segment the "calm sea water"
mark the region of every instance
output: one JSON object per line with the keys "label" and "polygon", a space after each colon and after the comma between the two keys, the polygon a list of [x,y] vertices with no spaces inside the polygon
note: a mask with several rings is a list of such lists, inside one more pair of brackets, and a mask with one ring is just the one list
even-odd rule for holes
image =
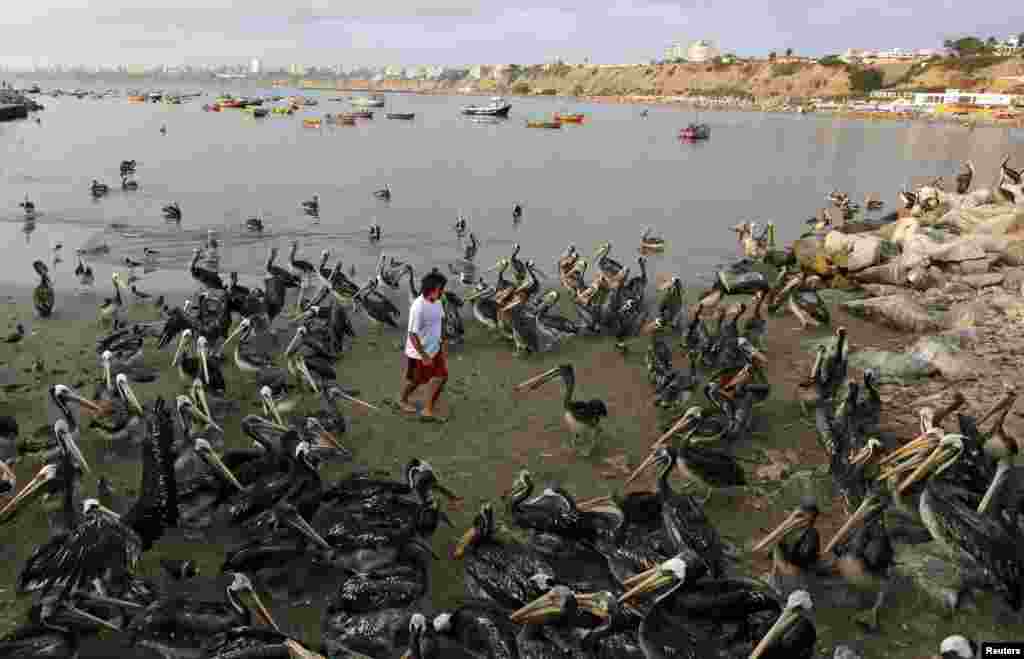
{"label": "calm sea water", "polygon": [[[463,251],[451,228],[459,212],[482,243],[476,263],[486,268],[521,242],[524,254],[553,272],[553,261],[569,242],[590,253],[602,239],[613,242],[612,256],[630,265],[645,226],[667,239],[670,247],[652,268],[696,281],[736,254],[735,235],[727,229],[741,220],[776,221],[780,240],[795,237],[832,188],[847,190],[856,200],[875,192],[893,208],[900,185],[955,173],[960,159],[971,158],[978,167],[980,184],[989,185],[1004,152],[1024,165],[1024,145],[1006,129],[913,123],[848,121],[826,117],[719,112],[699,116],[713,127],[710,142],[681,144],[674,135],[696,115],[680,108],[652,107],[648,119],[640,118],[641,106],[580,104],[563,99],[513,99],[511,119],[496,125],[474,123],[458,113],[459,106],[480,98],[390,94],[388,110],[417,113],[412,123],[376,118],[353,127],[303,128],[302,118],[349,110],[348,104],[328,101],[340,92],[305,92],[320,98],[320,105],[289,117],[255,119],[239,111],[203,112],[219,91],[272,93],[239,87],[209,86],[207,96],[179,106],[129,103],[124,98],[99,100],[42,97],[41,125],[29,120],[0,125],[0,279],[13,286],[35,283],[32,259],[52,260],[53,248],[61,242],[64,262],[58,266],[58,287],[73,288],[74,249],[107,244],[110,254],[91,258],[103,291],[112,266],[124,272],[123,257],[141,260],[144,246],[159,250],[160,255],[138,284],[141,290],[179,290],[192,287],[184,268],[211,228],[221,243],[221,270],[238,270],[244,283],[257,283],[270,245],[280,246],[284,262],[292,240],[299,240],[301,256],[315,262],[324,248],[366,278],[381,253],[424,267],[458,262]],[[526,129],[524,119],[568,110],[587,112],[587,123],[558,130]],[[122,159],[138,159],[138,191],[120,191],[117,166]],[[162,219],[161,206],[178,200],[185,216],[179,227]],[[302,214],[301,201],[319,195],[322,215],[318,223]],[[33,225],[26,224],[18,204],[28,194],[41,213]],[[261,236],[245,232],[242,222],[255,214],[263,214],[267,228]],[[93,201],[88,190],[93,177],[112,186],[109,196]],[[365,229],[376,220],[383,228],[383,241],[371,246]],[[388,183],[394,195],[388,204],[371,194]],[[522,223],[513,226],[511,208],[517,201],[525,207]]]}

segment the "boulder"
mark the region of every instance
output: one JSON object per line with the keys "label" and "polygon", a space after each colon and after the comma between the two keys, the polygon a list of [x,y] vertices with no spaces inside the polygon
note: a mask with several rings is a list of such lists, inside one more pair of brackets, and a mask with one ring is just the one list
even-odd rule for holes
{"label": "boulder", "polygon": [[802,270],[808,272],[824,276],[830,276],[835,271],[835,267],[829,258],[824,246],[824,239],[816,234],[796,240],[793,244],[793,253],[796,260]]}
{"label": "boulder", "polygon": [[1024,319],[1024,300],[1017,296],[1005,294],[992,296],[989,301],[990,304],[1001,311],[1009,318],[1015,320]]}
{"label": "boulder", "polygon": [[1013,241],[1008,244],[1001,254],[1002,260],[1005,263],[1012,266],[1024,266],[1024,241]]}
{"label": "boulder", "polygon": [[943,319],[930,313],[918,302],[908,295],[894,295],[884,297],[855,300],[843,303],[842,307],[849,313],[901,330],[911,332],[926,332],[939,331],[944,328]]}
{"label": "boulder", "polygon": [[930,258],[934,261],[946,263],[953,263],[981,259],[985,258],[986,254],[983,248],[972,241],[962,240],[957,240],[947,244],[934,244],[930,253]]}
{"label": "boulder", "polygon": [[879,229],[878,234],[881,238],[901,245],[906,238],[917,233],[920,225],[916,218],[906,217],[898,220]]}
{"label": "boulder", "polygon": [[[861,287],[873,297],[880,297],[905,293],[904,287],[890,284],[885,284],[865,283]],[[968,292],[974,290],[965,286]]]}
{"label": "boulder", "polygon": [[826,253],[833,262],[844,267],[850,272],[855,272],[877,264],[881,261],[882,247],[882,239],[874,235],[868,234],[859,234],[853,235],[842,233],[838,231],[831,231],[826,235],[824,245]]}
{"label": "boulder", "polygon": [[997,272],[993,273],[966,275],[961,277],[961,281],[976,289],[979,289],[992,286],[998,286],[1002,284],[1004,280],[1004,274]]}
{"label": "boulder", "polygon": [[965,329],[977,326],[984,316],[987,310],[985,304],[977,301],[971,301],[956,304],[952,307],[947,315],[946,325],[952,329]]}
{"label": "boulder", "polygon": [[942,264],[944,271],[953,274],[965,275],[974,274],[981,274],[989,272],[999,261],[1001,257],[998,255],[989,255],[983,258],[968,260],[960,262],[947,262]]}
{"label": "boulder", "polygon": [[959,341],[954,335],[921,337],[909,350],[911,360],[923,370],[932,373],[936,372],[949,380],[959,380],[975,377],[984,371],[985,366],[983,362],[962,351],[959,346]]}
{"label": "boulder", "polygon": [[932,375],[935,371],[930,365],[919,360],[915,360],[910,354],[871,349],[867,349],[850,354],[849,365],[862,370],[873,369],[878,375],[880,383],[901,383],[907,380],[922,378]]}
{"label": "boulder", "polygon": [[891,286],[902,286],[906,284],[906,270],[902,265],[899,259],[887,263],[867,268],[851,275],[851,278],[861,284],[879,284]]}

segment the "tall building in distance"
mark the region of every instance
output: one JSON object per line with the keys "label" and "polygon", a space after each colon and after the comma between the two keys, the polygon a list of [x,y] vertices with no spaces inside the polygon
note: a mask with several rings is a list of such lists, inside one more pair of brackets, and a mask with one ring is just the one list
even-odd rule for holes
{"label": "tall building in distance", "polygon": [[663,59],[667,61],[677,60],[686,58],[686,50],[681,42],[674,42],[665,48]]}
{"label": "tall building in distance", "polygon": [[250,74],[258,76],[262,73],[262,63],[260,58],[253,58],[250,63],[249,72]]}
{"label": "tall building in distance", "polygon": [[720,53],[711,40],[699,40],[692,43],[686,51],[686,59],[692,62],[705,62],[713,59],[719,56]]}

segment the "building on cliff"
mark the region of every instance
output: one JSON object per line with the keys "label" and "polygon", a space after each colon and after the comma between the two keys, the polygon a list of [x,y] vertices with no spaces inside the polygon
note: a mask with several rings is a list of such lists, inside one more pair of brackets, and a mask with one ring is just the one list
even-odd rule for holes
{"label": "building on cliff", "polygon": [[705,62],[713,59],[719,56],[720,52],[710,40],[699,40],[692,43],[688,48],[686,52],[686,59],[692,62]]}

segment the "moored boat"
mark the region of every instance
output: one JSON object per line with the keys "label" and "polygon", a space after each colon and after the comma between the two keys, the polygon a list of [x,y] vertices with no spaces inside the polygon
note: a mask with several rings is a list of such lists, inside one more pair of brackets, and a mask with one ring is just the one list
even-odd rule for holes
{"label": "moored boat", "polygon": [[292,115],[295,111],[293,107],[289,105],[290,106],[277,106],[272,108],[271,112],[276,115],[283,115],[285,116]]}
{"label": "moored boat", "polygon": [[244,111],[253,115],[254,117],[259,118],[266,117],[269,113],[268,109],[263,107],[257,106],[248,106],[244,108]]}
{"label": "moored boat", "polygon": [[526,120],[526,127],[531,128],[561,129],[562,125],[562,122],[557,120]]}
{"label": "moored boat", "polygon": [[469,105],[463,106],[461,110],[462,114],[473,116],[483,116],[504,117],[508,115],[511,108],[511,104],[501,97],[493,97],[488,105]]}
{"label": "moored boat", "polygon": [[357,125],[354,117],[342,115],[337,115],[336,122],[338,125],[351,126]]}
{"label": "moored boat", "polygon": [[346,117],[354,119],[372,119],[374,115],[373,111],[363,110],[344,113],[338,116],[342,117]]}
{"label": "moored boat", "polygon": [[144,95],[128,95],[128,101],[130,102],[139,103],[143,103],[147,101],[147,97]]}
{"label": "moored boat", "polygon": [[385,117],[389,119],[404,120],[413,120],[415,117],[415,113],[387,113]]}
{"label": "moored boat", "polygon": [[554,120],[564,123],[583,123],[585,116],[583,113],[568,113],[564,114],[555,112],[554,116]]}
{"label": "moored boat", "polygon": [[312,119],[306,118],[308,119],[303,119],[303,126],[309,128],[320,128],[322,124],[321,119]]}
{"label": "moored boat", "polygon": [[384,107],[386,102],[384,97],[380,95],[374,95],[370,96],[362,96],[350,97],[349,100],[350,104],[357,107]]}
{"label": "moored boat", "polygon": [[693,141],[710,139],[710,128],[707,124],[701,123],[694,123],[681,130],[679,134],[680,139]]}

